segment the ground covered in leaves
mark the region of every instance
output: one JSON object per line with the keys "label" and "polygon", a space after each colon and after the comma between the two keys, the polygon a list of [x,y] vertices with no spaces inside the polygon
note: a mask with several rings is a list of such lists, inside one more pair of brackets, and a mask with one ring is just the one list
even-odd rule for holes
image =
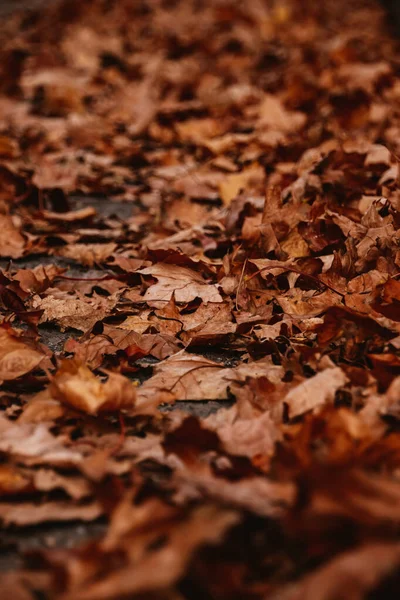
{"label": "ground covered in leaves", "polygon": [[387,31],[382,10],[371,0],[344,1],[128,0],[79,0],[10,16],[0,29],[0,381],[0,518],[4,528],[0,550],[9,571],[0,580],[0,598],[59,600],[305,600],[398,598],[400,593],[400,193],[400,47]]}

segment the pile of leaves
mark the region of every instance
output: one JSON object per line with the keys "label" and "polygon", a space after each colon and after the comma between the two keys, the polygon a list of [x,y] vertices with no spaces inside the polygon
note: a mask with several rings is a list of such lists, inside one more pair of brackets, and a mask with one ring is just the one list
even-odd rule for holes
{"label": "pile of leaves", "polygon": [[400,588],[400,277],[400,48],[388,33],[380,7],[371,0],[298,1],[294,0],[118,0],[70,0],[41,9],[14,14],[2,23],[0,33],[0,411],[0,520],[19,552],[18,534],[86,522],[88,540],[72,547],[30,549],[0,583],[0,597],[18,600],[115,600],[125,598],[172,600],[297,600],[399,598]]}

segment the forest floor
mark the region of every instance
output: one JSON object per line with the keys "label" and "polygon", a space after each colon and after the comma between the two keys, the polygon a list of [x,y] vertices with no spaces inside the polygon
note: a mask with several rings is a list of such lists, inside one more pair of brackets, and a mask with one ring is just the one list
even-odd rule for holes
{"label": "forest floor", "polygon": [[348,600],[400,597],[400,42],[391,35],[380,4],[369,0],[329,0],[318,4],[311,0],[142,0],[66,0],[8,14],[0,24],[0,519],[2,523],[0,598],[18,600]]}

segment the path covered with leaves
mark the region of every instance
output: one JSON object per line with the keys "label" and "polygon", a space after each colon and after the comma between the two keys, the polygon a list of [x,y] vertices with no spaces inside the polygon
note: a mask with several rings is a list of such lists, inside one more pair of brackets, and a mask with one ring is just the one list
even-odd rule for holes
{"label": "path covered with leaves", "polygon": [[372,1],[256,0],[118,0],[75,1],[10,16],[0,28],[0,459],[0,518],[3,528],[1,556],[13,555],[13,568],[0,578],[0,598],[17,600],[313,600],[398,598],[400,593],[400,183],[400,48],[387,31],[381,9]]}

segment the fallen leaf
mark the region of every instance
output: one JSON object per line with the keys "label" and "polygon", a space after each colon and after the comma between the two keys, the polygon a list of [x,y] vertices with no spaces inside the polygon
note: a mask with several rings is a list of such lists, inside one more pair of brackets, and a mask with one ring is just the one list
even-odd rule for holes
{"label": "fallen leaf", "polygon": [[26,244],[26,242],[23,236],[11,217],[7,215],[0,215],[0,229],[1,233],[0,238],[0,256],[4,257],[19,258],[23,256]]}
{"label": "fallen leaf", "polygon": [[75,260],[87,266],[92,267],[96,264],[104,263],[113,254],[117,247],[115,243],[110,242],[105,244],[70,244],[57,250],[57,255],[67,258]]}
{"label": "fallen leaf", "polygon": [[29,345],[10,328],[5,328],[4,326],[0,328],[0,380],[5,381],[9,381],[25,375],[40,365],[46,354],[35,348],[35,344]]}
{"label": "fallen leaf", "polygon": [[307,411],[333,401],[336,391],[346,384],[347,378],[343,371],[338,367],[326,369],[320,372],[296,386],[286,394],[284,401],[288,406],[290,418],[292,418],[302,414]]}
{"label": "fallen leaf", "polygon": [[157,282],[149,286],[143,297],[145,301],[153,305],[158,301],[170,301],[173,294],[177,303],[190,302],[196,298],[200,298],[205,302],[222,302],[223,300],[215,284],[211,284],[204,279],[201,274],[185,267],[175,266],[177,265],[159,263],[147,268],[137,271],[145,276],[151,276],[158,280]]}
{"label": "fallen leaf", "polygon": [[347,594],[348,600],[360,600],[396,569],[400,558],[400,546],[396,543],[384,543],[374,542],[348,551],[338,555],[312,573],[290,586],[286,587],[270,597],[274,600],[298,600],[308,598],[316,600],[324,600],[328,593],[332,598],[340,596],[344,588],[348,589]]}
{"label": "fallen leaf", "polygon": [[229,205],[234,198],[254,180],[259,181],[264,178],[264,173],[259,168],[250,168],[239,173],[235,173],[227,176],[219,185],[219,192],[222,200],[225,205]]}
{"label": "fallen leaf", "polygon": [[117,301],[117,296],[112,296],[105,298],[95,294],[90,298],[71,295],[67,293],[58,292],[48,289],[46,297],[42,299],[38,296],[34,297],[32,303],[33,307],[44,311],[40,322],[45,322],[52,321],[57,323],[61,329],[69,328],[74,328],[84,332],[89,330],[96,322],[102,320],[111,310]]}
{"label": "fallen leaf", "polygon": [[259,106],[259,116],[258,125],[262,127],[268,127],[287,133],[291,133],[303,127],[307,119],[306,115],[298,111],[288,111],[277,97],[271,94],[267,94],[266,93]]}
{"label": "fallen leaf", "polygon": [[72,360],[64,360],[51,381],[49,392],[53,397],[74,408],[89,414],[96,414],[102,411],[115,411],[124,408],[133,408],[136,400],[136,390],[130,381],[119,374],[109,373],[107,381],[102,382],[86,367]]}

